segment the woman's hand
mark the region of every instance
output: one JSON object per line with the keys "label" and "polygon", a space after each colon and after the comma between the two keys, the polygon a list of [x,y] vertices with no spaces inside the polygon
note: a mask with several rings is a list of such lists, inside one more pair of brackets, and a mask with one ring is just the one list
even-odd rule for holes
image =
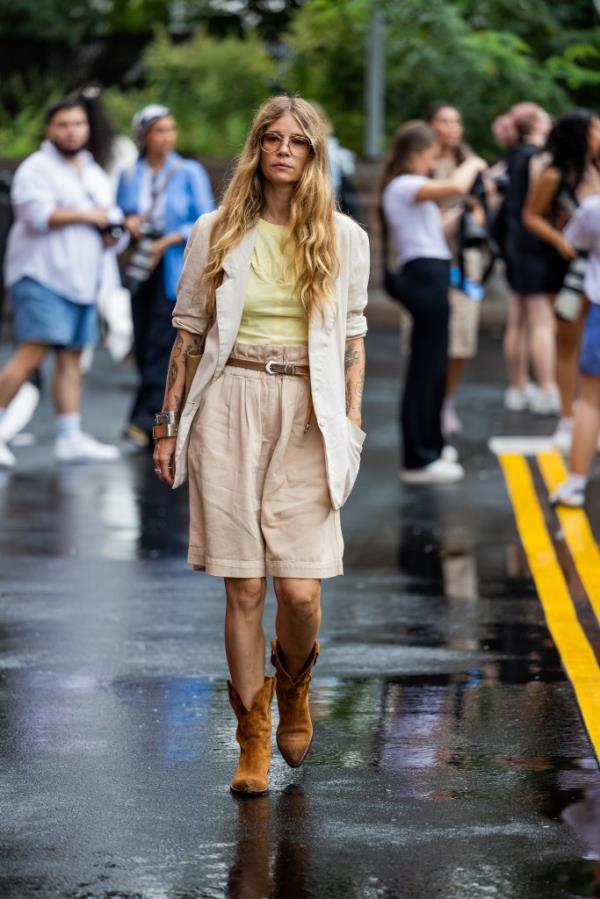
{"label": "woman's hand", "polygon": [[166,250],[171,246],[183,241],[181,235],[175,233],[162,236],[154,241],[150,250],[150,257],[153,270],[159,263]]}
{"label": "woman's hand", "polygon": [[175,459],[176,437],[163,437],[156,440],[153,456],[154,468],[155,472],[161,481],[169,486],[173,486],[175,474]]}
{"label": "woman's hand", "polygon": [[565,259],[571,261],[577,256],[577,252],[564,234],[560,233],[556,239],[555,244],[555,248],[560,255]]}

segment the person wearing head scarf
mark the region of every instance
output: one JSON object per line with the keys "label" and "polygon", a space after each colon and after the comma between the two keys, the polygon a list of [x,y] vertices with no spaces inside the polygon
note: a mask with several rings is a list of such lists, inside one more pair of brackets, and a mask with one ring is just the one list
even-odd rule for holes
{"label": "person wearing head scarf", "polygon": [[214,198],[206,170],[196,161],[183,158],[174,151],[177,135],[175,119],[166,106],[151,104],[138,111],[132,121],[133,134],[139,151],[139,158],[133,168],[121,174],[116,199],[125,216],[125,223],[134,244],[125,275],[125,282],[131,293],[136,361],[140,382],[126,429],[126,436],[137,446],[144,448],[150,444],[154,414],[161,403],[172,343],[171,320],[176,293],[176,287],[183,265],[184,248],[193,225],[199,216],[214,209]]}

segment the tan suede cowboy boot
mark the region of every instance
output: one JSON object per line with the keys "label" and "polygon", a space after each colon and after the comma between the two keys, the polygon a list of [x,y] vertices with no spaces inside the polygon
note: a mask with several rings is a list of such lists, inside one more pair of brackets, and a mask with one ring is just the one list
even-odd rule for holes
{"label": "tan suede cowboy boot", "polygon": [[311,744],[313,735],[313,727],[309,709],[308,695],[312,669],[316,663],[320,647],[316,641],[302,671],[296,677],[292,677],[285,668],[277,641],[271,643],[271,661],[276,670],[276,692],[280,719],[277,731],[277,745],[283,757],[289,766],[293,768],[299,767],[305,759]]}
{"label": "tan suede cowboy boot", "polygon": [[231,783],[231,791],[247,795],[259,795],[268,791],[268,775],[270,766],[272,730],[271,723],[271,708],[275,679],[265,677],[263,686],[257,695],[250,710],[246,709],[232,683],[228,680],[228,685],[230,702],[238,721],[236,738],[240,746],[240,757],[238,766]]}

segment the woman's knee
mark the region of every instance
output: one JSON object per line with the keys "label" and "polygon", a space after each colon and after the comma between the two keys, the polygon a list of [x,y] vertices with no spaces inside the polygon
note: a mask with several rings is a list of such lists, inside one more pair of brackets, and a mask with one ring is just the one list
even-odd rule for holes
{"label": "woman's knee", "polygon": [[301,579],[275,578],[274,584],[278,605],[288,613],[302,619],[308,619],[318,613],[320,606],[320,582],[316,580]]}
{"label": "woman's knee", "polygon": [[265,597],[265,578],[226,578],[225,583],[227,602],[229,610],[248,615],[262,614]]}

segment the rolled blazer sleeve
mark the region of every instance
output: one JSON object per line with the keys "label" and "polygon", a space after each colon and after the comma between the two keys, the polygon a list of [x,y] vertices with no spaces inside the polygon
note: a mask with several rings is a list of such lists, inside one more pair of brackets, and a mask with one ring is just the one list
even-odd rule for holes
{"label": "rolled blazer sleeve", "polygon": [[348,293],[348,298],[346,328],[346,339],[364,337],[367,332],[367,321],[364,313],[368,300],[368,285],[370,266],[370,256],[368,235],[357,225],[351,244],[352,252],[352,259]]}
{"label": "rolled blazer sleeve", "polygon": [[210,234],[213,216],[208,214],[200,217],[193,226],[185,249],[183,269],[177,285],[177,296],[172,318],[173,327],[195,334],[204,334],[208,324],[209,318],[206,312],[200,287],[200,282],[207,259]]}

